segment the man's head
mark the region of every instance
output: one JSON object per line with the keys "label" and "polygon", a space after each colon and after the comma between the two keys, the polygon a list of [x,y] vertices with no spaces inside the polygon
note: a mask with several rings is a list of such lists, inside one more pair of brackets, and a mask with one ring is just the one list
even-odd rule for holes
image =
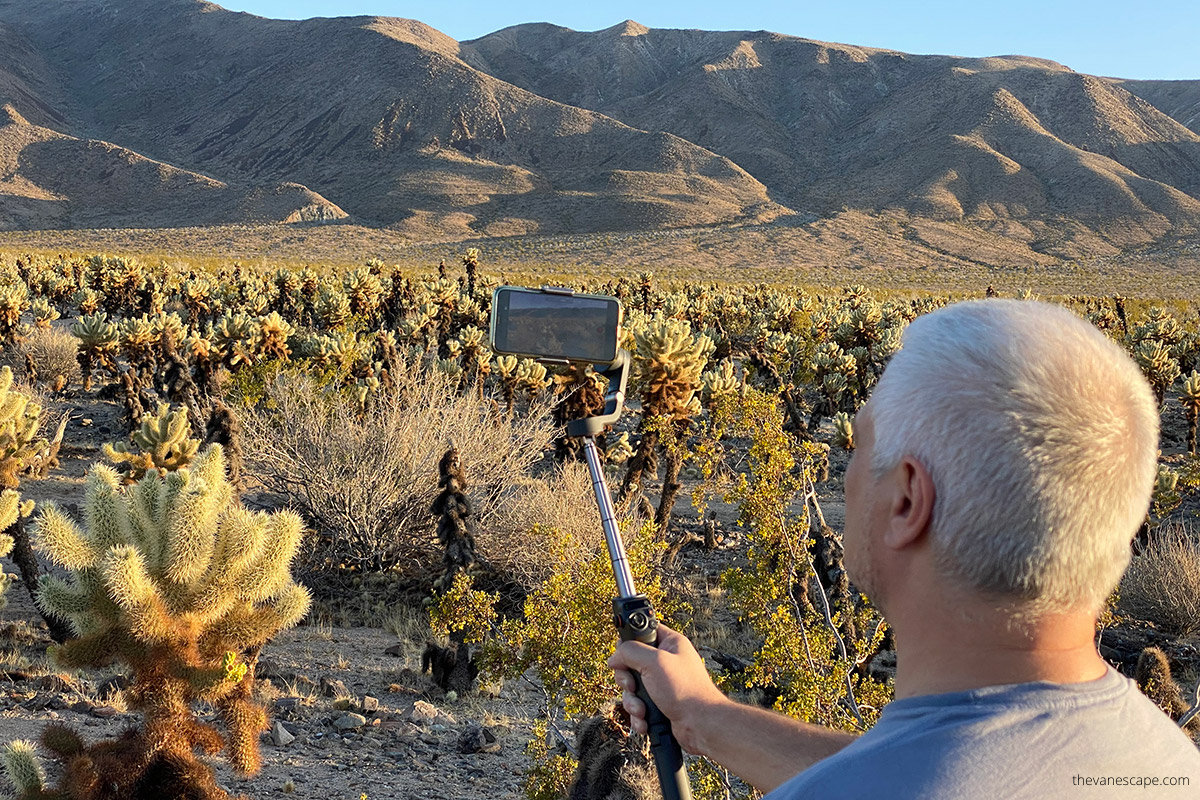
{"label": "man's head", "polygon": [[885,508],[870,495],[887,487],[928,487],[923,523],[934,570],[957,586],[1032,615],[1098,610],[1129,562],[1129,543],[1147,511],[1156,468],[1158,417],[1155,400],[1141,372],[1122,350],[1091,325],[1063,308],[1035,302],[989,300],[955,304],[914,321],[860,416],[865,435],[847,475],[847,557],[852,575],[868,593],[880,588],[879,535],[912,498]]}

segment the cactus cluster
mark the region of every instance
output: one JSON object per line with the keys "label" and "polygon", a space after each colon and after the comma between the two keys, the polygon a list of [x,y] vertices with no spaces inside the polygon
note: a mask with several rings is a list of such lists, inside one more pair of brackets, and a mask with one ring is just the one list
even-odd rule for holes
{"label": "cactus cluster", "polygon": [[102,450],[107,458],[123,470],[125,483],[139,482],[151,469],[169,472],[178,470],[189,465],[195,457],[201,442],[190,437],[191,430],[186,410],[181,408],[172,411],[168,404],[159,404],[155,414],[142,417],[141,427],[130,436],[131,442],[137,449],[131,449],[127,443],[105,444]]}
{"label": "cactus cluster", "polygon": [[466,494],[467,484],[457,448],[451,447],[441,458],[438,465],[440,491],[433,501],[432,512],[437,518],[437,537],[443,548],[443,573],[434,582],[435,591],[444,592],[452,586],[456,577],[470,569],[476,559],[472,503]]}
{"label": "cactus cluster", "polygon": [[[12,551],[15,542],[13,537],[4,532],[13,526],[19,518],[29,516],[33,508],[33,501],[26,501],[22,503],[17,492],[7,488],[0,495],[0,557],[8,556]],[[6,606],[5,593],[11,581],[11,577],[0,570],[0,611]]]}
{"label": "cactus cluster", "polygon": [[[69,572],[68,577],[42,576],[37,601],[49,613],[68,621],[76,636],[55,650],[56,660],[65,667],[101,667],[118,660],[131,669],[132,682],[127,694],[131,707],[143,713],[144,725],[129,741],[126,768],[116,777],[96,773],[96,763],[82,747],[50,748],[67,763],[63,790],[71,797],[145,796],[144,781],[196,781],[199,798],[225,798],[194,751],[226,750],[236,769],[249,775],[259,768],[258,736],[266,727],[266,712],[253,698],[253,665],[259,647],[279,631],[300,622],[311,604],[308,591],[293,581],[288,568],[303,534],[301,520],[291,512],[257,513],[240,506],[227,480],[222,449],[214,444],[198,455],[191,467],[165,473],[155,471],[124,490],[117,472],[99,463],[88,472],[82,528],[55,504],[45,504],[32,530],[36,548]],[[226,731],[195,718],[195,704],[202,701],[214,707]],[[112,779],[123,782],[116,794],[91,794]]]}
{"label": "cactus cluster", "polygon": [[10,367],[0,367],[0,488],[18,488],[21,474],[27,474],[33,477],[42,477],[58,463],[57,456],[68,418],[63,417],[53,441],[36,437],[41,424],[41,406],[31,400],[29,396],[13,388],[13,376]]}

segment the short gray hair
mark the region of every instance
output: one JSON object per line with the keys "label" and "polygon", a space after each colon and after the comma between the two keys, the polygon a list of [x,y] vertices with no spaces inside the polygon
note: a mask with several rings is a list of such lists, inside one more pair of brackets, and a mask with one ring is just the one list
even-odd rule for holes
{"label": "short gray hair", "polygon": [[1131,540],[1146,515],[1157,470],[1158,405],[1143,375],[1126,353],[1096,328],[1064,308],[1039,302],[995,299],[957,303],[917,319],[906,329],[901,350],[894,356],[869,401],[876,434],[872,467],[877,477],[911,455],[931,473],[936,493],[930,535],[939,570],[970,588],[1016,602],[1026,614],[1099,609],[1128,565]]}

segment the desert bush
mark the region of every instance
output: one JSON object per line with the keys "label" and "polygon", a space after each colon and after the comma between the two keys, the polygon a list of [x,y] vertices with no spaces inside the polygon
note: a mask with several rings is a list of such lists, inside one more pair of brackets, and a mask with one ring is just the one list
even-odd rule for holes
{"label": "desert bush", "polygon": [[1141,619],[1153,622],[1168,634],[1189,636],[1200,633],[1200,538],[1192,528],[1179,524],[1168,524],[1153,532],[1144,550],[1133,558],[1120,585],[1120,609]]}
{"label": "desert bush", "polygon": [[[739,524],[747,531],[749,564],[730,567],[721,577],[736,615],[760,637],[761,645],[742,673],[723,677],[721,684],[725,689],[756,689],[773,698],[774,709],[804,721],[856,732],[871,726],[890,696],[890,688],[855,672],[860,659],[865,663],[883,639],[880,616],[849,587],[840,560],[840,539],[821,522],[815,502],[814,483],[823,454],[818,446],[783,432],[783,412],[778,399],[755,389],[731,395],[718,402],[695,458],[715,491],[740,508]],[[736,472],[727,471],[727,442],[736,436],[750,440],[743,463]],[[800,514],[793,513],[793,501],[802,501]]]}
{"label": "desert bush", "polygon": [[57,328],[34,327],[18,348],[7,349],[0,359],[0,363],[9,366],[16,372],[24,372],[27,354],[39,378],[52,383],[59,375],[66,379],[66,383],[79,383],[81,376],[77,355],[78,349],[78,340],[69,333]]}
{"label": "desert bush", "polygon": [[[582,561],[605,544],[589,473],[581,462],[565,462],[555,466],[551,472],[537,477],[526,477],[495,500],[491,522],[477,535],[477,548],[484,560],[508,579],[529,590],[545,582],[555,571],[564,567],[564,559],[570,556]],[[550,540],[570,543],[556,554]]]}
{"label": "desert bush", "polygon": [[498,513],[496,500],[506,495],[546,450],[554,434],[544,404],[519,417],[502,414],[473,396],[456,391],[456,381],[436,370],[414,365],[397,371],[395,389],[379,389],[365,408],[350,392],[320,385],[306,376],[283,371],[267,384],[264,404],[247,412],[243,421],[245,459],[250,473],[258,477],[267,490],[286,498],[314,529],[301,556],[306,569],[336,567],[375,571],[425,569],[437,562],[430,507],[438,489],[437,462],[450,446],[458,447],[462,468],[473,478],[471,496],[478,510],[478,526],[485,531]]}
{"label": "desert bush", "polygon": [[[544,528],[531,533],[547,549],[543,557],[554,564],[549,576],[527,595],[521,617],[501,619],[496,610],[498,596],[475,589],[468,575],[460,574],[449,591],[430,607],[431,622],[436,633],[460,637],[468,642],[482,642],[482,675],[487,679],[520,679],[532,671],[543,694],[544,707],[527,751],[532,763],[526,775],[525,789],[530,800],[549,800],[564,797],[577,766],[577,758],[545,743],[552,731],[560,738],[559,721],[595,716],[619,694],[606,661],[618,644],[611,603],[617,592],[609,555],[601,540],[585,547],[556,529]],[[669,602],[659,568],[666,547],[656,535],[652,521],[635,527],[627,522],[625,533],[629,563],[638,590],[648,596],[661,617],[668,620],[682,609],[680,602]]]}

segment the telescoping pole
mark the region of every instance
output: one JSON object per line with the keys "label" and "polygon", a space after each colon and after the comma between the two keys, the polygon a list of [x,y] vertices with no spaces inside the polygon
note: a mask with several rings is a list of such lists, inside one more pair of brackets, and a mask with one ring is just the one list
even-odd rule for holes
{"label": "telescoping pole", "polygon": [[[657,618],[648,597],[636,593],[623,542],[616,521],[615,511],[604,473],[594,435],[586,435],[582,437],[587,462],[618,589],[618,597],[613,601],[614,621],[622,641],[635,640],[654,647],[657,643]],[[653,702],[643,685],[640,676],[634,671],[637,697],[645,704],[649,740],[664,800],[690,800],[691,793],[680,746],[672,733],[670,721]]]}

